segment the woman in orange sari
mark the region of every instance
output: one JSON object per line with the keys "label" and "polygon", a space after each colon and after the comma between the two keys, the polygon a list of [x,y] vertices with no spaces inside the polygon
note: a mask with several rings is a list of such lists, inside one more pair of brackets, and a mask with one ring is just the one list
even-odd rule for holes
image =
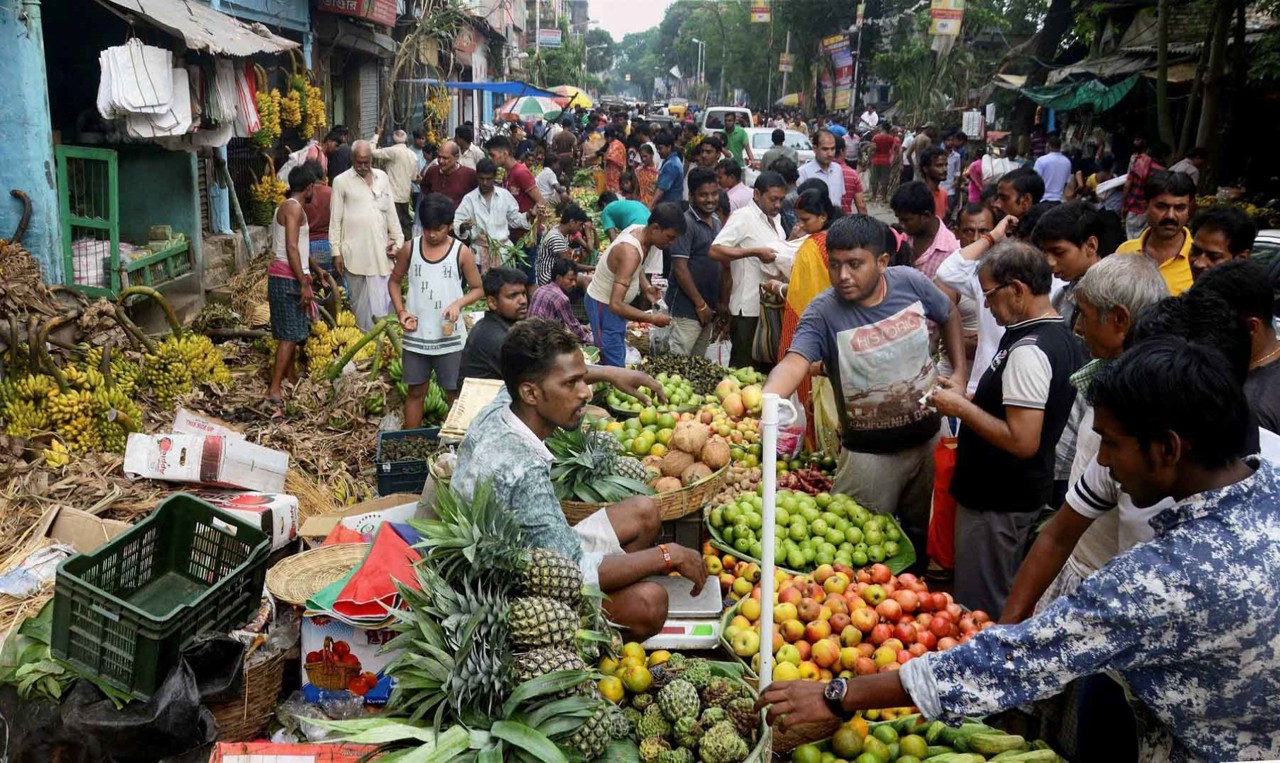
{"label": "woman in orange sari", "polygon": [[[786,302],[782,320],[778,357],[782,358],[787,352],[794,337],[800,317],[813,299],[830,286],[826,242],[827,230],[832,222],[842,214],[831,203],[825,183],[820,180],[810,180],[803,184],[794,206],[797,223],[808,236],[798,250],[792,269],[789,282],[769,281],[765,290],[785,294]],[[806,376],[797,390],[797,396],[805,408],[808,422],[808,439],[812,438],[814,421],[810,399],[810,380]],[[820,187],[812,186],[816,182]]]}
{"label": "woman in orange sari", "polygon": [[620,195],[621,191],[620,183],[622,175],[627,166],[627,160],[626,149],[622,141],[618,139],[612,127],[606,129],[604,133],[607,145],[604,157],[604,167],[606,182],[606,190],[611,191]]}
{"label": "woman in orange sari", "polygon": [[636,177],[639,200],[649,207],[656,192],[658,172],[654,165],[654,157],[652,144],[647,143],[640,145],[639,152],[640,160],[634,171]]}

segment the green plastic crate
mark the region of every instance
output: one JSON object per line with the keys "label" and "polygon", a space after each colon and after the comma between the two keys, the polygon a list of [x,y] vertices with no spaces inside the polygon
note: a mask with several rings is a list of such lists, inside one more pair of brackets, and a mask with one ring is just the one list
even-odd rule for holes
{"label": "green plastic crate", "polygon": [[92,553],[73,556],[59,565],[56,577],[52,650],[55,657],[141,700],[149,698],[177,664],[183,648],[195,637],[208,632],[225,633],[244,625],[260,605],[271,539],[262,531],[188,494],[176,494],[163,501],[148,518]]}

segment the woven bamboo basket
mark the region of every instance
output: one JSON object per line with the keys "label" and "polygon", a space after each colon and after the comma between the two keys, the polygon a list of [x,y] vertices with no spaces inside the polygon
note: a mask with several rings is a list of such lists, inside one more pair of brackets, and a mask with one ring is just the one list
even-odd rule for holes
{"label": "woven bamboo basket", "polygon": [[[725,466],[705,479],[676,491],[653,495],[663,521],[678,519],[701,510],[721,489],[727,477],[729,467]],[[570,525],[575,525],[594,513],[610,505],[605,503],[590,503],[571,501],[561,501],[562,510]]]}
{"label": "woven bamboo basket", "polygon": [[266,728],[273,713],[282,687],[286,650],[282,650],[272,657],[245,668],[243,691],[241,699],[209,706],[219,726],[218,740],[222,742],[236,742],[251,741],[259,738]]}

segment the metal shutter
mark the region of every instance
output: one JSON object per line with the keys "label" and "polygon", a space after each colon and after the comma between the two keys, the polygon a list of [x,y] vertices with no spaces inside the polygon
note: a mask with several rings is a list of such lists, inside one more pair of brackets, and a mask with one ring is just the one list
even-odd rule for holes
{"label": "metal shutter", "polygon": [[368,60],[361,64],[359,71],[359,121],[353,132],[355,136],[364,137],[371,136],[376,129],[379,110],[379,101],[380,93],[378,64],[374,61]]}

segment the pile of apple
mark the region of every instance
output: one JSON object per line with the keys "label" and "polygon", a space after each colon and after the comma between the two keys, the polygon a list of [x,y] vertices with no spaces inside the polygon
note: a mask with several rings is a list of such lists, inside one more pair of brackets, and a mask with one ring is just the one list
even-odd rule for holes
{"label": "pile of apple", "polygon": [[[772,647],[775,658],[774,678],[778,680],[806,679],[820,680],[896,670],[907,661],[931,651],[942,651],[967,641],[971,636],[995,624],[984,611],[965,612],[948,593],[930,592],[923,580],[907,572],[894,577],[886,565],[877,563],[869,568],[855,571],[844,565],[821,565],[811,576],[777,573]],[[734,614],[723,634],[735,654],[758,670],[760,642],[759,619],[761,614],[760,589],[758,585],[735,605]]]}
{"label": "pile of apple", "polygon": [[761,568],[759,563],[740,560],[729,554],[721,554],[709,543],[704,543],[702,549],[705,570],[708,575],[718,579],[723,597],[731,603],[735,603],[751,594],[756,588],[761,576]]}

